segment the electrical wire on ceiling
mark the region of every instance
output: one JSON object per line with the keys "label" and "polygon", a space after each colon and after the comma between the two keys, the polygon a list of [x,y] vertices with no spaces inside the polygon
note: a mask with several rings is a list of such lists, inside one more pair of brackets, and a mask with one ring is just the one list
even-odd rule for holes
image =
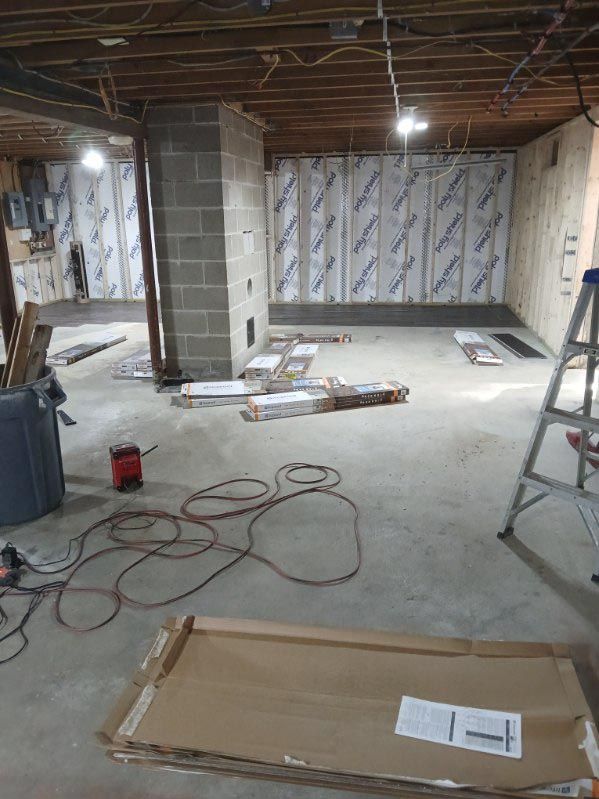
{"label": "electrical wire on ceiling", "polygon": [[70,11],[66,11],[69,19],[79,24],[88,24],[92,26],[104,29],[107,28],[113,28],[117,25],[127,27],[138,24],[144,21],[153,9],[155,3],[150,3],[141,15],[135,19],[130,21],[121,21],[118,23],[99,22],[95,21],[100,15],[100,13],[105,13],[109,8],[102,9],[102,11],[90,18],[81,17]]}
{"label": "electrical wire on ceiling", "polygon": [[[449,169],[440,174],[433,177],[427,177],[429,182],[433,182],[447,175],[452,172],[459,159],[463,154],[467,147],[470,137],[472,118],[471,114],[467,121],[467,126],[465,139],[461,148],[455,157]],[[407,143],[407,135],[404,138],[404,163],[400,165],[400,168],[407,172],[412,177],[417,177],[407,165],[408,158]],[[385,154],[390,155],[388,148],[389,137],[398,131],[395,126],[388,133],[385,140]],[[451,127],[448,132],[448,148],[450,145],[450,133],[460,123],[457,120]],[[418,171],[426,170],[427,166],[421,166]]]}
{"label": "electrical wire on ceiling", "polygon": [[[103,71],[98,77],[98,82],[100,94],[104,103],[106,112],[112,120],[118,119],[119,114],[116,88],[112,74],[109,65],[106,65]],[[103,80],[105,73],[110,83],[112,94],[112,101],[114,105],[114,109],[112,106],[105,88]]]}
{"label": "electrical wire on ceiling", "polygon": [[[162,22],[142,25],[136,20],[129,23],[97,23],[95,27],[101,27],[104,31],[113,30],[114,34],[128,35],[131,30],[133,38],[169,28],[182,32],[184,26],[195,25],[194,31],[236,28],[256,27],[258,19],[260,26],[272,26],[282,22],[327,15],[323,18],[314,20],[315,23],[327,22],[332,15],[342,17],[374,14],[372,6],[343,6],[321,9],[301,9],[295,12],[275,13],[257,17],[247,16],[235,18],[208,19],[180,21],[181,17],[190,9],[197,5],[209,7],[203,0],[190,0],[187,4]],[[26,31],[27,36],[47,35],[49,26],[54,33],[65,34],[73,33],[71,29],[57,30],[51,27],[58,22],[70,24],[76,20],[70,19],[55,19],[41,20],[47,27],[43,30]],[[453,33],[444,36],[446,41],[461,44],[455,37],[464,33],[485,33],[503,30],[488,27]],[[402,7],[387,11],[387,16],[400,15],[404,13]],[[410,29],[414,36],[436,37],[436,34],[420,32]],[[2,24],[4,28],[21,24],[21,20]],[[20,33],[13,33],[1,38],[14,38],[25,34]],[[400,22],[393,20],[393,24],[397,24],[404,29],[408,28]],[[272,0],[278,3],[285,3],[291,0]],[[143,15],[145,19],[149,12],[147,8]],[[248,7],[245,2],[237,7]],[[78,18],[77,23],[81,22],[86,18]],[[90,26],[93,32],[93,19]],[[218,11],[226,11],[223,7]],[[227,10],[234,10],[234,6]]]}
{"label": "electrical wire on ceiling", "polygon": [[[4,86],[0,86],[0,92],[23,97],[28,99],[59,106],[92,110],[102,114],[109,115],[106,110],[92,105],[52,99],[44,97],[39,97],[26,92],[15,90]],[[129,115],[120,113],[116,116],[121,119],[126,119],[139,124],[139,119]]]}
{"label": "electrical wire on ceiling", "polygon": [[489,104],[487,108],[487,113],[491,112],[501,97],[510,90],[517,76],[521,69],[525,68],[532,59],[539,55],[557,28],[559,28],[575,5],[575,0],[563,0],[559,10],[554,12],[552,21],[533,47],[519,64],[512,71],[502,89],[498,91]]}
{"label": "electrical wire on ceiling", "polygon": [[591,117],[588,111],[588,107],[585,102],[582,91],[580,79],[572,58],[570,52],[566,52],[565,57],[571,69],[577,91],[580,108],[587,121],[595,127],[599,127],[599,123]]}
{"label": "electrical wire on ceiling", "polygon": [[[231,479],[197,491],[184,501],[178,514],[160,510],[120,510],[92,524],[80,534],[70,539],[65,556],[37,564],[21,553],[27,570],[39,576],[59,576],[55,580],[35,586],[18,585],[6,588],[0,594],[0,598],[29,598],[29,605],[19,623],[0,637],[0,644],[17,637],[20,641],[18,648],[0,661],[6,663],[18,656],[29,644],[25,628],[32,615],[46,597],[54,597],[54,616],[57,624],[74,632],[84,633],[104,627],[117,616],[123,604],[144,609],[163,607],[195,594],[219,576],[247,558],[253,559],[287,580],[308,586],[325,587],[343,584],[357,574],[361,565],[361,542],[358,507],[352,499],[337,491],[342,479],[339,471],[332,467],[302,463],[289,463],[276,471],[273,488],[262,479],[247,477]],[[269,511],[290,500],[310,495],[323,495],[349,506],[353,518],[348,529],[352,552],[352,564],[329,576],[316,578],[294,573],[274,560],[255,551],[255,524]],[[184,561],[201,556],[212,550],[232,556],[224,565],[218,566],[185,590],[178,589],[178,593],[149,600],[135,597],[126,583],[127,577],[143,564],[152,563],[152,558],[160,558],[156,566],[164,567],[161,561]],[[73,580],[88,563],[117,554],[120,561],[125,552],[138,556],[118,572],[110,587],[72,585]],[[68,595],[104,597],[110,601],[112,607],[96,623],[76,624],[65,616],[63,601]],[[214,522],[244,517],[250,517],[245,527],[246,544],[227,543],[220,538]],[[104,529],[110,544],[84,557],[84,550],[91,534]],[[229,503],[230,510],[213,513],[198,511],[198,503]],[[173,531],[164,538],[148,532],[159,522],[167,524]],[[0,605],[0,629],[8,626],[8,614]],[[202,531],[183,538],[184,525]],[[248,493],[233,496],[224,492],[245,489]],[[286,494],[283,486],[291,484]]]}
{"label": "electrical wire on ceiling", "polygon": [[576,48],[580,42],[593,33],[599,30],[599,21],[585,30],[574,39],[563,49],[547,62],[537,73],[535,77],[530,79],[524,84],[502,105],[501,110],[505,116],[509,108],[517,99],[525,93],[533,82],[541,77],[545,72],[562,58]]}
{"label": "electrical wire on ceiling", "polygon": [[377,10],[378,16],[382,23],[382,38],[386,49],[387,69],[393,93],[396,116],[399,120],[400,111],[398,90],[393,65],[393,59],[392,55],[391,42],[388,35],[388,19],[384,12],[384,0],[377,0]]}
{"label": "electrical wire on ceiling", "polygon": [[198,68],[205,67],[208,69],[212,69],[219,66],[231,63],[234,63],[258,58],[258,54],[255,52],[250,54],[242,56],[238,56],[230,58],[208,62],[183,62],[175,60],[171,58],[166,59],[166,62],[169,63],[186,68]]}
{"label": "electrical wire on ceiling", "polygon": [[255,124],[266,132],[271,132],[271,126],[267,123],[261,120],[256,118],[256,116],[238,109],[226,102],[223,97],[219,95],[219,99],[223,106],[227,108],[240,116],[245,119]]}
{"label": "electrical wire on ceiling", "polygon": [[428,182],[433,182],[451,173],[455,167],[459,159],[465,151],[469,141],[471,128],[472,116],[470,115],[468,119],[466,135],[464,142],[461,149],[455,157],[449,169],[433,177],[428,177]]}
{"label": "electrical wire on ceiling", "polygon": [[281,59],[279,54],[275,54],[273,62],[270,66],[265,76],[260,80],[254,83],[258,89],[261,89],[272,73],[276,68],[279,64]]}

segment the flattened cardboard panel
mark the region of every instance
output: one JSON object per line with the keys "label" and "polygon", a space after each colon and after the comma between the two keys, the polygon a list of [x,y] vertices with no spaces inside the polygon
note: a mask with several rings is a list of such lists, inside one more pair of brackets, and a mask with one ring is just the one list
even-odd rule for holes
{"label": "flattened cardboard panel", "polygon": [[444,168],[430,172],[435,179],[436,188],[435,207],[436,215],[433,248],[433,265],[432,300],[436,302],[451,303],[459,301],[464,248],[464,238],[466,210],[466,193],[468,168],[460,167],[459,163],[452,169],[455,155],[448,154],[439,159]]}
{"label": "flattened cardboard panel", "polygon": [[380,216],[381,161],[379,156],[356,156],[353,163],[354,177],[353,208],[352,276],[351,294],[354,302],[372,302],[376,300],[378,292],[378,274],[379,252],[378,240]]}
{"label": "flattened cardboard panel", "polygon": [[[287,764],[300,778],[304,767],[312,777],[319,771],[336,776],[350,788],[354,776],[364,788],[382,778],[403,786],[410,780],[438,783],[441,791],[450,783],[515,792],[535,786],[593,776],[592,766],[581,743],[587,732],[596,741],[596,732],[572,664],[562,647],[538,644],[466,641],[406,636],[362,630],[334,630],[245,620],[188,618],[169,622],[170,638],[148,675],[138,674],[102,731],[116,749],[128,745],[132,752],[152,746],[197,758],[226,757],[248,769],[272,766],[276,774]],[[433,702],[522,714],[522,758],[504,758],[395,735],[395,724],[403,695]],[[155,689],[134,730],[121,733],[123,721],[133,716],[146,688]],[[169,642],[176,638],[179,647],[174,654]]]}
{"label": "flattened cardboard panel", "polygon": [[282,301],[298,302],[300,298],[300,261],[298,228],[299,224],[298,171],[298,159],[275,159],[274,182],[275,264],[276,279],[275,296]]}
{"label": "flattened cardboard panel", "polygon": [[306,223],[300,225],[301,297],[302,301],[322,302],[325,298],[325,227],[326,223],[325,214],[324,187],[325,182],[324,171],[324,157],[307,158],[299,159],[300,194],[300,219],[306,219]]}
{"label": "flattened cardboard panel", "polygon": [[407,242],[408,236],[407,221],[409,210],[410,188],[415,180],[405,165],[404,154],[395,156],[382,156],[383,165],[381,211],[379,285],[378,300],[385,302],[403,302],[406,271],[413,266],[414,258],[407,260]]}

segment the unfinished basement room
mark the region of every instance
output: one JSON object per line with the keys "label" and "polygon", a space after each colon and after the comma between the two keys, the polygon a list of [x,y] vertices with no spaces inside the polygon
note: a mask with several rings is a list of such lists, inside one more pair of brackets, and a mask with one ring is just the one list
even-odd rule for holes
{"label": "unfinished basement room", "polygon": [[0,694],[2,699],[0,799],[368,799],[599,798],[599,145],[599,0],[0,0]]}

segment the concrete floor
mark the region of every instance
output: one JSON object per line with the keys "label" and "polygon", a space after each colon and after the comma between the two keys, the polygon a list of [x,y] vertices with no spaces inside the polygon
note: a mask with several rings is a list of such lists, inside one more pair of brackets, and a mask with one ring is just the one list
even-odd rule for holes
{"label": "concrete floor", "polygon": [[[196,595],[164,609],[145,611],[126,607],[108,627],[79,637],[54,625],[49,602],[38,611],[27,628],[31,646],[15,661],[2,667],[1,796],[73,799],[195,799],[295,797],[341,799],[342,793],[223,778],[152,772],[107,762],[93,735],[151,644],[161,620],[176,613],[247,617],[329,625],[373,627],[433,635],[570,642],[588,699],[598,715],[599,586],[591,583],[592,549],[574,508],[548,499],[521,518],[517,537],[500,543],[495,535],[552,368],[552,361],[520,361],[502,349],[504,368],[472,366],[452,339],[452,329],[355,327],[352,345],[321,345],[313,375],[342,375],[350,382],[395,378],[410,385],[410,404],[251,424],[242,421],[235,406],[187,410],[170,407],[169,396],[155,394],[150,385],[110,379],[109,364],[141,347],[146,336],[144,324],[110,324],[111,329],[126,331],[128,341],[58,372],[69,398],[64,407],[78,425],[60,428],[68,493],[61,508],[49,516],[18,528],[1,528],[0,535],[39,559],[62,554],[66,541],[93,522],[123,507],[176,509],[194,489],[237,476],[255,475],[270,481],[276,468],[292,460],[329,464],[343,472],[342,489],[360,506],[364,556],[361,572],[348,584],[322,590],[289,583],[256,562],[246,561]],[[350,538],[342,524],[351,514],[329,499],[312,497],[290,503],[266,516],[258,525],[257,549],[308,577],[336,573],[348,564]],[[193,560],[149,568],[125,584],[136,595],[155,599],[192,584],[220,557],[203,563]],[[110,488],[109,444],[133,439],[144,449],[157,442],[159,448],[144,459],[145,486],[140,493],[123,497]],[[563,478],[574,474],[575,456],[559,430],[548,441],[542,465]],[[127,553],[92,563],[81,576],[83,583],[108,586],[130,557]],[[65,602],[65,614],[74,621],[91,620],[101,605],[72,599]],[[55,330],[54,349],[80,341],[98,325]],[[576,407],[584,377],[574,370],[568,374],[561,406]],[[241,522],[220,524],[223,537],[242,541]],[[21,600],[4,602],[12,618],[24,608]],[[105,546],[105,535],[96,532],[88,551]],[[514,332],[539,348],[539,342],[524,328]]]}

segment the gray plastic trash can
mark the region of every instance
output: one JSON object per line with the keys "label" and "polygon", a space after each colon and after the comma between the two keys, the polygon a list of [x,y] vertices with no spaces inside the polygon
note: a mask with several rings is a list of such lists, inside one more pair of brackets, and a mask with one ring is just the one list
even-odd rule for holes
{"label": "gray plastic trash can", "polygon": [[27,384],[10,388],[0,388],[0,525],[14,524],[37,518],[53,510],[61,503],[65,489],[56,407],[66,401],[66,396],[58,380],[54,369],[46,367],[44,377]]}

